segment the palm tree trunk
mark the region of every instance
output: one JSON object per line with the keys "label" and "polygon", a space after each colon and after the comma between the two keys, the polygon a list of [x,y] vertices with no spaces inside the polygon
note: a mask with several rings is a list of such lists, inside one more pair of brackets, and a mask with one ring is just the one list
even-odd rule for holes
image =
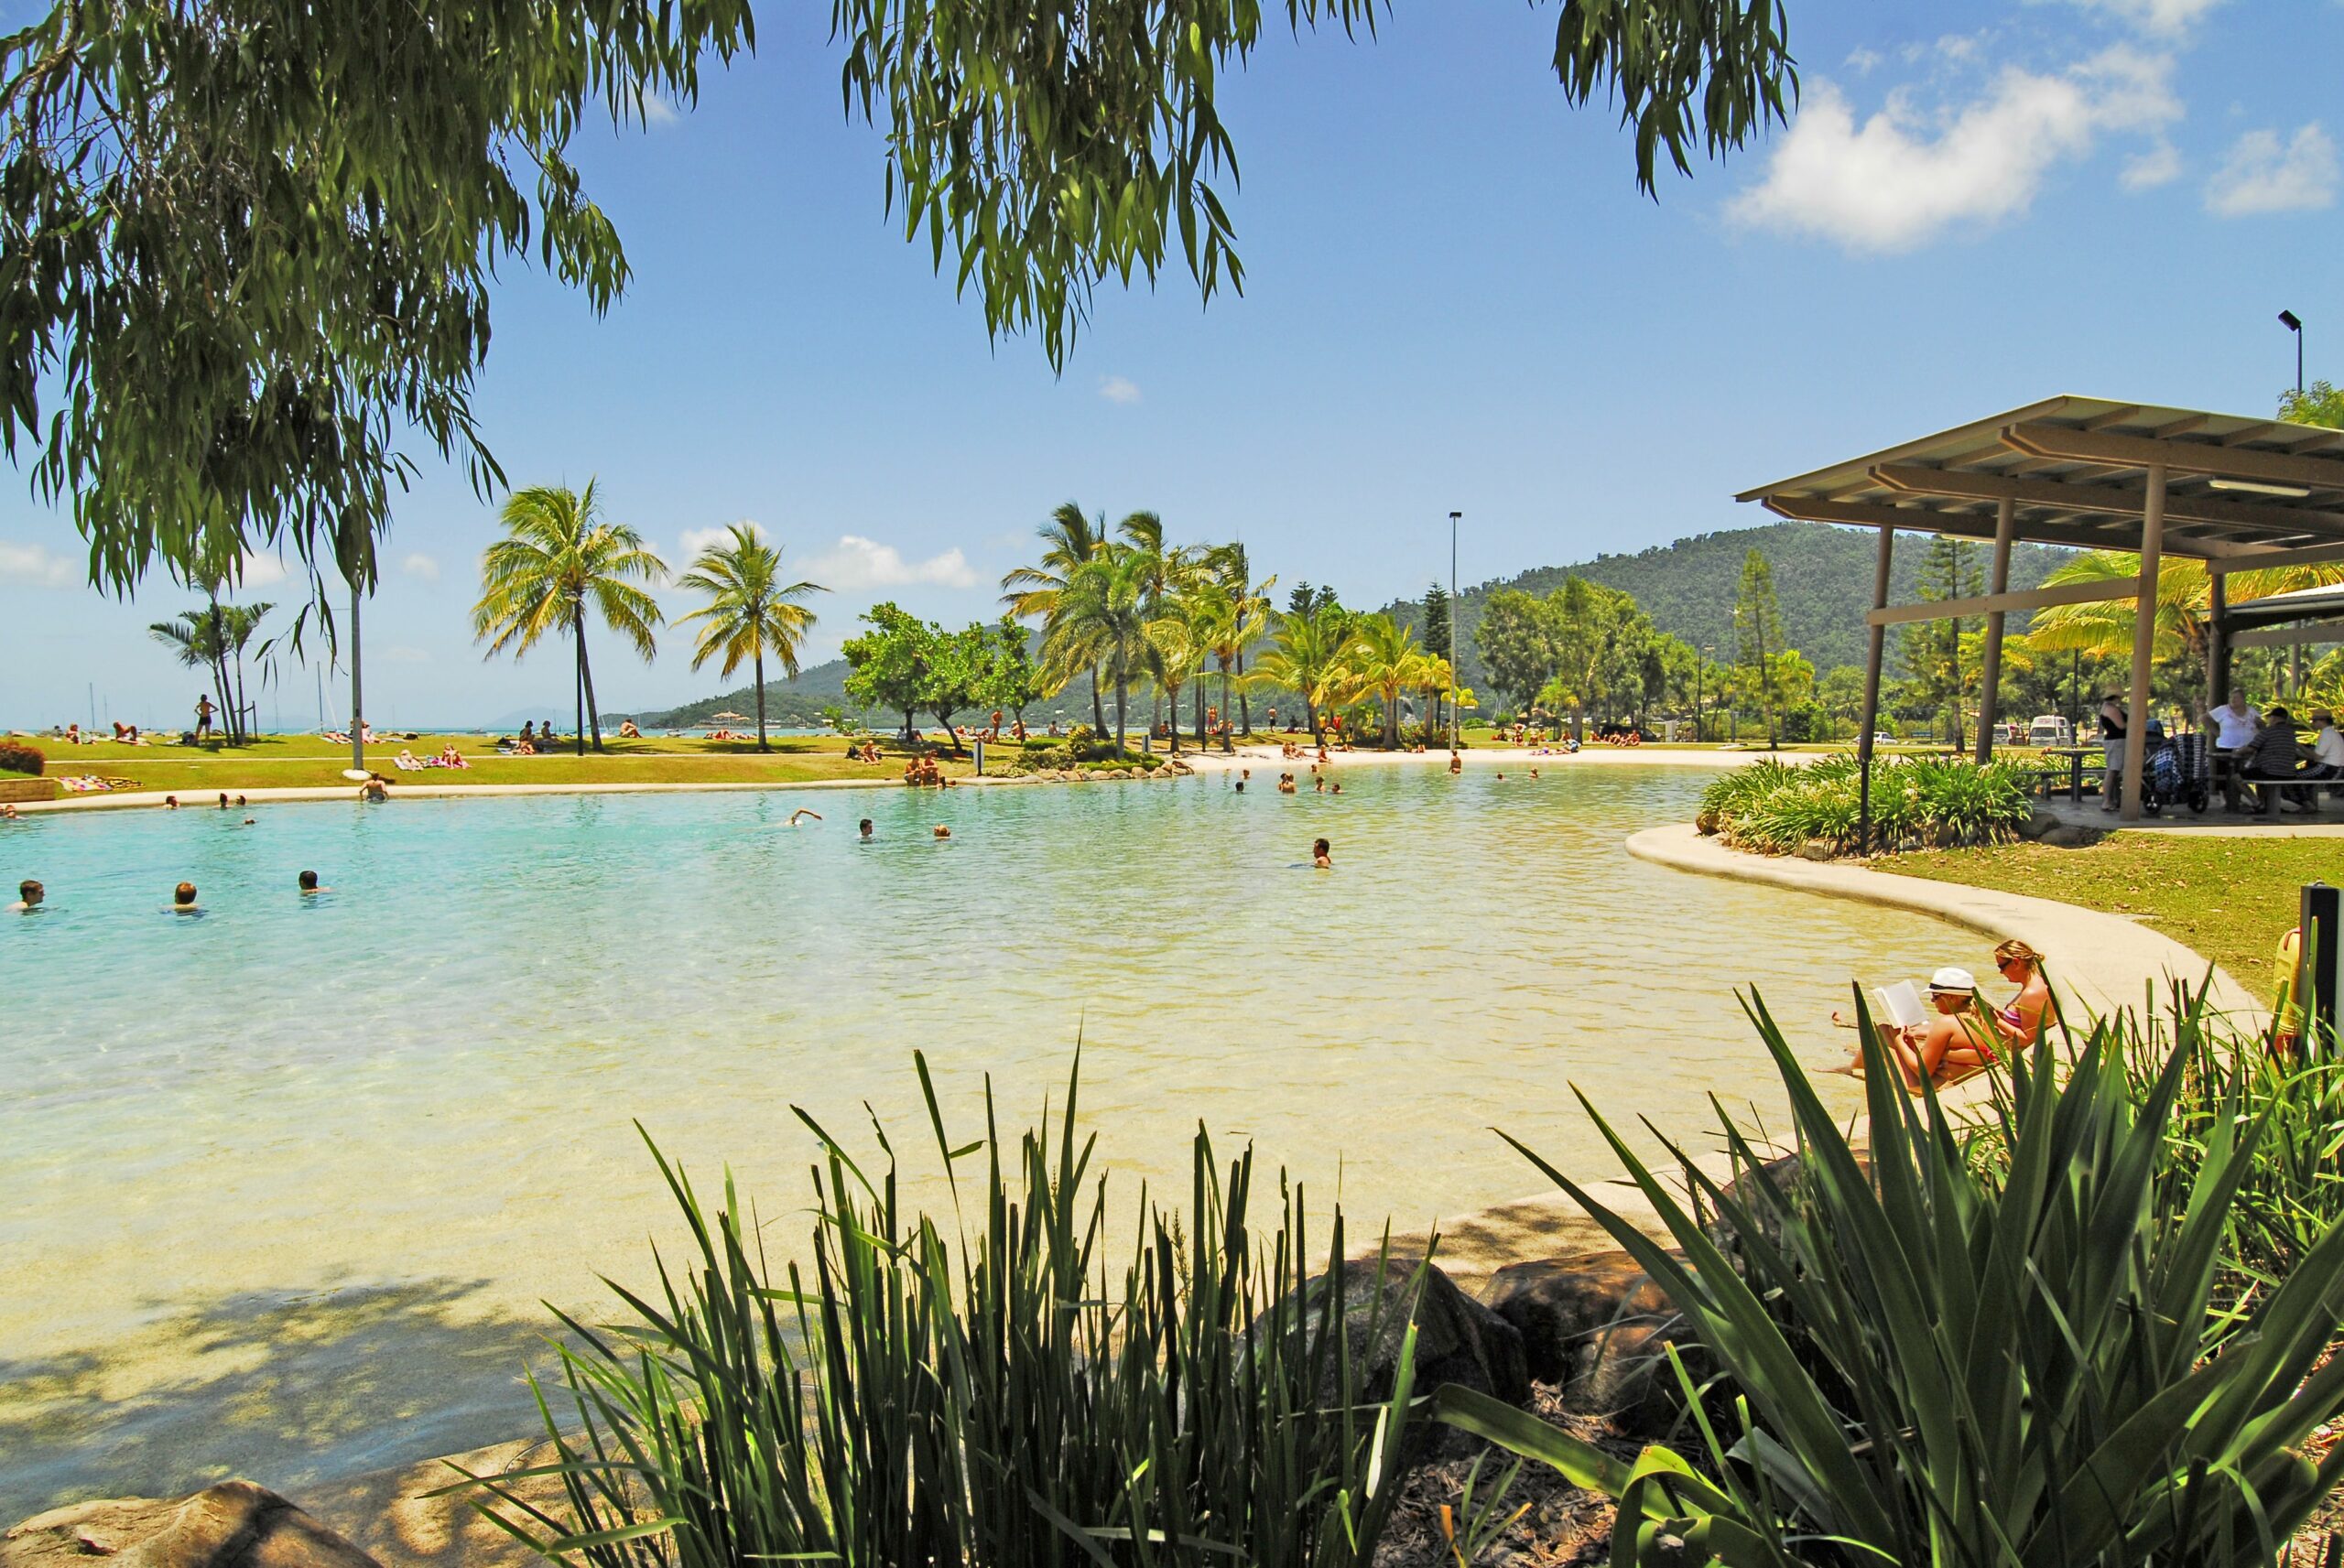
{"label": "palm tree trunk", "polygon": [[1100,677],[1098,667],[1094,665],[1090,667],[1091,696],[1094,712],[1093,735],[1103,735],[1107,729],[1101,704]]}
{"label": "palm tree trunk", "polygon": [[599,717],[590,665],[586,652],[581,620],[579,636],[579,657],[587,723],[591,729],[593,749],[599,752],[604,748],[599,724]]}
{"label": "palm tree trunk", "polygon": [[235,671],[235,683],[237,702],[236,721],[232,730],[243,740],[249,740],[244,730],[246,709],[244,705],[245,692],[241,644],[236,648]]}
{"label": "palm tree trunk", "polygon": [[1315,704],[1305,693],[1307,722],[1315,744],[1324,746],[1324,738],[1318,711]]}
{"label": "palm tree trunk", "polygon": [[[1238,701],[1241,716],[1241,730],[1245,738],[1252,739],[1249,696],[1241,685],[1238,693]],[[1242,649],[1236,659],[1236,673],[1242,680],[1244,668]]]}
{"label": "palm tree trunk", "polygon": [[582,757],[585,750],[587,730],[585,720],[585,682],[586,660],[582,620],[575,624],[574,697],[576,708],[576,721],[574,741],[576,754]]}
{"label": "palm tree trunk", "polygon": [[1116,748],[1119,758],[1125,749],[1126,721],[1128,700],[1128,676],[1123,672],[1118,671],[1115,682],[1115,691],[1117,701],[1117,717],[1115,729]]}
{"label": "palm tree trunk", "polygon": [[754,666],[755,682],[758,737],[758,748],[761,752],[769,750],[766,735],[766,694],[762,662],[762,648],[761,642],[754,651]]}

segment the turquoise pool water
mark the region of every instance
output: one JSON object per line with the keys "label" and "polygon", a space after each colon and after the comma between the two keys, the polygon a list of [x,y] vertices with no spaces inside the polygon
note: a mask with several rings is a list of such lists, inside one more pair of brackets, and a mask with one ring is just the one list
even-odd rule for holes
{"label": "turquoise pool water", "polygon": [[[598,1307],[598,1272],[638,1280],[669,1215],[631,1119],[710,1179],[729,1160],[784,1240],[798,1233],[811,1143],[789,1107],[861,1133],[865,1101],[904,1132],[923,1131],[911,1052],[927,1050],[950,1113],[971,1126],[987,1071],[1015,1126],[1062,1082],[1080,1033],[1087,1112],[1116,1172],[1156,1180],[1181,1173],[1195,1124],[1288,1165],[1362,1219],[1419,1223],[1536,1189],[1540,1180],[1487,1130],[1502,1125],[1568,1169],[1610,1170],[1566,1088],[1576,1082],[1609,1112],[1699,1136],[1711,1088],[1780,1118],[1764,1059],[1731,992],[1754,980],[1781,1017],[1819,1021],[1852,977],[1904,977],[1970,954],[1975,939],[1917,917],[1672,873],[1627,858],[1626,833],[1688,815],[1706,773],[1660,768],[1550,769],[1545,782],[1358,764],[1340,797],[1278,797],[1265,771],[1243,795],[1218,779],[1091,787],[543,797],[257,808],[53,816],[0,827],[0,885],[43,879],[50,908],[0,928],[0,1519],[71,1496],[162,1491],[238,1472],[283,1487],[526,1433],[522,1361],[541,1349],[542,1300]],[[163,911],[182,877],[201,886],[201,918]],[[1310,839],[1333,839],[1335,871],[1307,870]],[[304,901],[293,881],[309,866],[335,891]],[[781,826],[802,805],[826,821]]]}

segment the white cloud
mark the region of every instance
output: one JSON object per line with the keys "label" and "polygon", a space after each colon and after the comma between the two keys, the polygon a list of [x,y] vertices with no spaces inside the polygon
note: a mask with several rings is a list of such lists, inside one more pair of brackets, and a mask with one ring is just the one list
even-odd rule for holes
{"label": "white cloud", "polygon": [[[690,563],[709,547],[731,544],[732,524],[685,530],[679,535],[680,555],[670,564],[679,570],[689,569]],[[752,520],[743,519],[739,525],[745,526],[758,540],[769,540],[770,536],[763,525]]]}
{"label": "white cloud", "polygon": [[0,581],[50,588],[68,587],[81,577],[73,559],[55,553],[38,544],[18,544],[0,540]]}
{"label": "white cloud", "polygon": [[437,581],[441,574],[439,563],[430,556],[416,551],[405,557],[401,563],[401,570],[405,575],[424,581]]}
{"label": "white cloud", "polygon": [[2247,133],[2236,141],[2206,189],[2206,209],[2220,217],[2232,217],[2326,209],[2333,203],[2339,176],[2337,146],[2317,121],[2302,125],[2284,146],[2277,133],[2266,129]]}
{"label": "white cloud", "polygon": [[1884,62],[1883,56],[1868,47],[1860,46],[1846,58],[1845,66],[1859,75],[1868,75]]}
{"label": "white cloud", "polygon": [[279,557],[247,552],[242,557],[239,586],[248,589],[272,585],[285,580],[288,575],[288,568]]}
{"label": "white cloud", "polygon": [[1136,404],[1142,400],[1142,392],[1138,385],[1127,378],[1120,375],[1111,375],[1101,378],[1097,393],[1102,399],[1118,405],[1126,406]]}
{"label": "white cloud", "polygon": [[656,129],[671,125],[677,123],[679,117],[677,109],[664,98],[647,95],[643,103],[644,118],[647,128]]}
{"label": "white cloud", "polygon": [[837,591],[917,585],[928,585],[961,589],[976,587],[978,579],[960,549],[954,547],[923,560],[907,560],[896,548],[863,536],[845,535],[833,546],[808,558],[802,567],[807,579]]}
{"label": "white cloud", "polygon": [[2224,0],[2069,0],[2076,6],[2151,34],[2168,38],[2183,33],[2198,19],[2222,4]]}
{"label": "white cloud", "polygon": [[2136,191],[2161,187],[2179,178],[2185,169],[2179,151],[2170,143],[2161,140],[2149,150],[2127,161],[2120,177],[2120,182],[2126,190]]}
{"label": "white cloud", "polygon": [[1887,253],[1913,249],[1955,226],[1985,226],[2025,212],[2056,164],[2086,157],[2102,133],[2155,131],[2179,118],[2181,107],[2169,87],[2173,59],[2118,45],[2056,75],[2006,67],[1981,97],[1963,105],[1926,113],[1908,89],[1892,92],[1880,111],[1860,124],[1846,97],[1829,83],[1818,84],[1770,157],[1763,181],[1731,200],[1727,214],[1742,224],[1832,239],[1854,252]]}

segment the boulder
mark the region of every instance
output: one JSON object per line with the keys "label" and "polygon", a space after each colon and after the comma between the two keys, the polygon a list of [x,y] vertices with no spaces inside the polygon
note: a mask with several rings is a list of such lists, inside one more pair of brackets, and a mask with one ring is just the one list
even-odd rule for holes
{"label": "boulder", "polygon": [[0,1541],[0,1568],[65,1568],[96,1556],[114,1558],[124,1568],[380,1568],[377,1561],[285,1498],[248,1480],[230,1480],[179,1499],[123,1498],[77,1504],[42,1513],[9,1530]]}
{"label": "boulder", "polygon": [[1666,1357],[1673,1345],[1698,1377],[1702,1374],[1691,1357],[1698,1349],[1664,1290],[1623,1250],[1577,1254],[1510,1265],[1495,1274],[1484,1298],[1492,1311],[1521,1332],[1532,1378],[1558,1387],[1566,1411],[1605,1416],[1622,1433],[1645,1438],[1665,1435],[1682,1411],[1681,1391]]}
{"label": "boulder", "polygon": [[2063,824],[2055,827],[2045,832],[2039,841],[2047,846],[2062,848],[2080,848],[2094,842],[2098,836],[2090,829],[2079,825]]}
{"label": "boulder", "polygon": [[1820,838],[1808,838],[1798,851],[1801,858],[1810,861],[1825,862],[1839,858],[1836,847],[1828,840]]}
{"label": "boulder", "polygon": [[2056,814],[2038,805],[2032,811],[2027,820],[2016,828],[2019,838],[2031,841],[2041,840],[2050,832],[2061,826],[2061,820]]}
{"label": "boulder", "polygon": [[[1438,1268],[1425,1265],[1415,1320],[1417,1330],[1413,1386],[1420,1395],[1444,1384],[1460,1384],[1521,1408],[1530,1400],[1530,1381],[1522,1336],[1514,1325],[1469,1297]],[[1397,1257],[1348,1261],[1343,1271],[1342,1323],[1363,1399],[1376,1401],[1390,1397],[1407,1321],[1397,1308],[1417,1274],[1418,1261]],[[1419,1432],[1430,1455],[1465,1452],[1477,1444],[1456,1430],[1427,1423]],[[1329,1283],[1323,1274],[1308,1281],[1301,1292],[1307,1310],[1315,1314]],[[1320,1399],[1330,1403],[1336,1396],[1331,1367]]]}

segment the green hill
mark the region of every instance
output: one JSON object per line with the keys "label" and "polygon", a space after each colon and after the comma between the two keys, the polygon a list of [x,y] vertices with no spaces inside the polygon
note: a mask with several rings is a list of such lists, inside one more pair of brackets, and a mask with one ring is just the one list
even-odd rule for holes
{"label": "green hill", "polygon": [[[1864,662],[1863,612],[1869,604],[1878,544],[1874,531],[1782,521],[1774,524],[1698,535],[1630,555],[1603,555],[1578,566],[1535,568],[1513,578],[1465,588],[1458,617],[1462,652],[1459,679],[1478,691],[1489,688],[1472,637],[1490,593],[1504,588],[1543,595],[1561,586],[1571,573],[1632,594],[1658,627],[1727,662],[1732,657],[1732,605],[1746,553],[1755,546],[1770,562],[1786,639],[1821,670]],[[1917,579],[1930,536],[1900,535],[1893,558],[1891,603],[1917,599]],[[2073,552],[2022,544],[2013,547],[2010,586],[2014,590],[2033,588]],[[1387,605],[1387,611],[1421,629],[1421,601]],[[2025,617],[2012,616],[2009,629],[2021,630]],[[1988,553],[1981,546],[1976,557],[1982,572]],[[1896,667],[1894,638],[1889,652],[1892,674]]]}

